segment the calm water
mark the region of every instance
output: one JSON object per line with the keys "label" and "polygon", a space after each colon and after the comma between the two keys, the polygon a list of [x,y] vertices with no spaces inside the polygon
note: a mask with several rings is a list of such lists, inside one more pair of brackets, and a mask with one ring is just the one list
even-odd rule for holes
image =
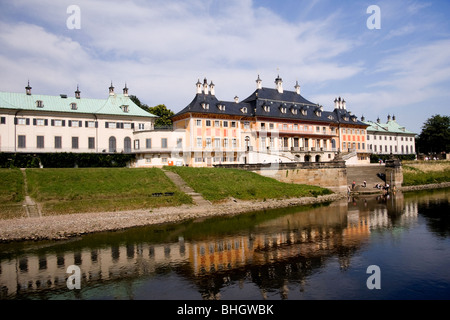
{"label": "calm water", "polygon": [[[372,196],[356,198],[326,205],[250,213],[231,218],[217,218],[174,225],[141,228],[120,232],[97,234],[62,242],[25,243],[0,245],[0,299],[181,299],[185,300],[214,299],[229,300],[294,299],[450,299],[450,189],[414,193],[398,194],[387,199]],[[81,271],[81,290],[69,290],[66,283],[69,265],[78,265]],[[366,270],[371,264],[380,267],[375,282],[380,284],[380,289],[368,290],[367,279],[373,275]]]}

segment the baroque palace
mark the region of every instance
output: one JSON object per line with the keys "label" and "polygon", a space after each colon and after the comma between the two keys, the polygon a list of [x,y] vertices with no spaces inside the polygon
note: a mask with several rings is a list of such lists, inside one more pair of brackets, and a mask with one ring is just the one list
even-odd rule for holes
{"label": "baroque palace", "polygon": [[[144,111],[130,99],[126,84],[121,94],[116,93],[111,82],[107,99],[82,98],[78,86],[73,98],[66,95],[54,96],[32,94],[30,84],[25,87],[25,93],[0,92],[0,152],[25,153],[49,153],[64,152],[87,153],[134,153],[137,159],[131,165],[135,167],[147,167],[169,165],[183,165],[197,167],[211,166],[219,164],[241,164],[287,162],[326,162],[334,159],[339,151],[348,164],[369,163],[371,153],[377,152],[373,139],[398,139],[397,147],[392,143],[388,150],[395,154],[414,153],[414,134],[396,124],[394,117],[386,126],[360,120],[347,109],[346,101],[340,97],[335,99],[334,111],[325,111],[322,106],[307,100],[300,94],[300,87],[297,82],[292,91],[284,90],[282,78],[277,76],[274,88],[262,87],[262,81],[258,75],[255,91],[242,101],[236,96],[233,101],[219,100],[216,96],[214,82],[196,82],[196,94],[192,101],[172,118],[173,128],[154,128],[155,116]],[[399,145],[404,138],[408,146]],[[380,153],[384,153],[386,144]]]}

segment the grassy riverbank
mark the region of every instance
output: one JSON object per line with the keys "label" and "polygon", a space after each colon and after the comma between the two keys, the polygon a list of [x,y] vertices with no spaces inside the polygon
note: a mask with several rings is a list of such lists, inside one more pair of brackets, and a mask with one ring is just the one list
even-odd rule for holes
{"label": "grassy riverbank", "polygon": [[403,186],[408,186],[423,185],[439,183],[446,182],[450,182],[450,161],[404,161],[403,164],[403,175],[404,177]]}
{"label": "grassy riverbank", "polygon": [[166,169],[175,172],[180,175],[187,184],[209,201],[216,202],[232,197],[241,200],[258,200],[316,196],[330,194],[330,190],[315,186],[283,183],[271,178],[261,176],[255,173],[242,170],[217,168],[200,168],[178,167],[166,167]]}
{"label": "grassy riverbank", "polygon": [[23,201],[25,197],[24,190],[24,182],[22,172],[18,169],[0,169],[0,175],[1,179],[0,188],[0,212],[1,218],[10,218],[24,215],[25,211],[22,205],[22,201]]}
{"label": "grassy riverbank", "polygon": [[[180,191],[167,177],[160,169],[99,168],[80,168],[76,169],[27,169],[28,191],[31,197],[42,206],[43,214],[60,214],[80,212],[94,212],[128,210],[166,206],[175,206],[192,202],[191,198]],[[163,196],[167,193],[174,194],[170,196]]]}

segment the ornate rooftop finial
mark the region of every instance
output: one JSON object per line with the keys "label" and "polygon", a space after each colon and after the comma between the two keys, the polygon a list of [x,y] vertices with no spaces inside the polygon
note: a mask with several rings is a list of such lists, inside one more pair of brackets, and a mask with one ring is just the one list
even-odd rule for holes
{"label": "ornate rooftop finial", "polygon": [[77,90],[75,92],[75,97],[76,99],[80,99],[80,93],[79,86],[77,83]]}
{"label": "ornate rooftop finial", "polygon": [[26,87],[25,86],[26,92],[27,95],[31,95],[31,91],[32,87],[31,88],[30,83],[28,79],[28,83]]}

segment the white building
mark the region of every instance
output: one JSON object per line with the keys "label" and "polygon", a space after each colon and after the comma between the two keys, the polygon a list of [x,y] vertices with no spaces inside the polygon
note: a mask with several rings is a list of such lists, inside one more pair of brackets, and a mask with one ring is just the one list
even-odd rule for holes
{"label": "white building", "polygon": [[128,95],[128,89],[126,84],[122,94],[115,93],[112,83],[109,89],[109,96],[105,99],[97,99],[83,98],[78,87],[73,98],[66,95],[54,96],[32,94],[29,82],[24,93],[0,92],[0,152],[23,153],[54,153],[61,152],[84,153],[132,153],[137,146],[135,140],[135,133],[140,131],[153,130],[156,116],[145,111],[134,103]]}
{"label": "white building", "polygon": [[410,155],[415,154],[415,138],[416,134],[408,130],[403,126],[397,123],[395,115],[392,118],[388,115],[386,124],[381,123],[379,117],[376,122],[369,121],[365,121],[364,116],[361,120],[370,126],[367,129],[367,146],[370,153],[382,155],[387,155],[391,154],[398,155]]}

